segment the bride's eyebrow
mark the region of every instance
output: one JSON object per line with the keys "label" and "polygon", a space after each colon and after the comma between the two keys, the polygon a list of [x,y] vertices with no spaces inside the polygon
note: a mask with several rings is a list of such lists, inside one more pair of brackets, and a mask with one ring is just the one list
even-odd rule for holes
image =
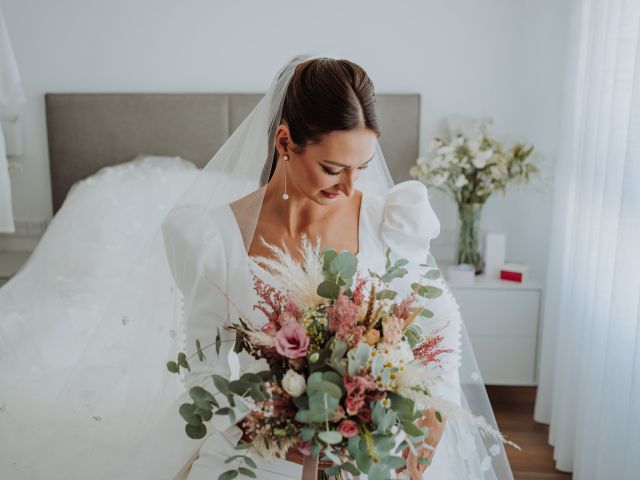
{"label": "bride's eyebrow", "polygon": [[[328,160],[323,160],[323,162],[336,166],[347,168],[350,166],[335,162]],[[362,163],[361,167],[366,165],[371,162],[374,158],[375,156],[375,152],[374,155],[367,161],[363,164]]]}

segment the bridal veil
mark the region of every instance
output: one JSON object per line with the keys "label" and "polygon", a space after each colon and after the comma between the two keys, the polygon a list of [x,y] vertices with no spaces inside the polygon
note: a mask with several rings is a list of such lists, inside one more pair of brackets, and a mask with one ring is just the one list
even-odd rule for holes
{"label": "bridal veil", "polygon": [[[183,313],[190,300],[177,289],[168,265],[161,230],[162,217],[157,219],[153,231],[139,246],[137,258],[132,258],[119,286],[85,318],[69,321],[68,312],[74,306],[65,302],[63,279],[54,288],[59,290],[59,303],[46,311],[33,308],[26,302],[14,306],[11,314],[0,319],[0,477],[15,479],[143,479],[175,478],[175,469],[188,463],[198,448],[198,442],[184,435],[184,423],[177,413],[184,385],[178,376],[169,374],[164,366],[181,351],[192,351],[195,346],[183,345]],[[203,216],[211,208],[230,203],[254,191],[260,193],[236,215],[241,221],[246,245],[250,245],[262,202],[262,194],[274,161],[274,134],[282,115],[283,99],[298,65],[321,57],[300,56],[292,59],[276,75],[267,93],[172,206],[199,205]],[[457,461],[465,467],[465,479],[513,479],[502,443],[470,423],[453,418],[446,425],[455,432]],[[462,326],[460,376],[462,405],[498,429],[466,331]],[[355,185],[359,190],[384,194],[394,185],[378,143],[374,159]],[[12,301],[0,288],[0,311]]]}

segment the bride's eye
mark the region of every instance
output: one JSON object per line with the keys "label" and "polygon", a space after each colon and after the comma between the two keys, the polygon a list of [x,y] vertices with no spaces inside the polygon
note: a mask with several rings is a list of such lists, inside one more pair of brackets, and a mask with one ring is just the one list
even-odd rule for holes
{"label": "bride's eye", "polygon": [[342,172],[336,172],[329,169],[323,165],[321,165],[322,168],[325,173],[329,175],[338,175]]}

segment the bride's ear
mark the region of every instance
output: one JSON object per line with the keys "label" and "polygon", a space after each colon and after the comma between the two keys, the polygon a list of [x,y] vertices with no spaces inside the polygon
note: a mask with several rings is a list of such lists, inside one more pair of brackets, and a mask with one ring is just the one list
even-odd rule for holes
{"label": "bride's ear", "polygon": [[282,123],[284,124],[279,125],[276,131],[275,138],[275,146],[278,151],[280,157],[286,154],[291,154],[289,153],[293,150],[294,144],[291,139],[289,127],[286,123]]}

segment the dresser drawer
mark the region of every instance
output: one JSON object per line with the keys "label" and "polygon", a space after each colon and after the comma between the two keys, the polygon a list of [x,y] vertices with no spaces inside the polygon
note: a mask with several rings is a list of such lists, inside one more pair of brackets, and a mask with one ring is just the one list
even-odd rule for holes
{"label": "dresser drawer", "polygon": [[462,288],[450,287],[459,304],[464,322],[485,384],[496,385],[537,385],[537,364],[538,330],[541,296],[541,290],[535,288],[529,289],[506,285],[502,288],[486,288],[478,286],[471,288]]}
{"label": "dresser drawer", "polygon": [[454,294],[459,303],[464,321],[470,336],[483,335],[489,335],[499,337],[511,337],[516,336],[535,337],[537,334],[540,294],[539,290],[503,290],[481,289],[468,290],[460,289],[453,289]]}

